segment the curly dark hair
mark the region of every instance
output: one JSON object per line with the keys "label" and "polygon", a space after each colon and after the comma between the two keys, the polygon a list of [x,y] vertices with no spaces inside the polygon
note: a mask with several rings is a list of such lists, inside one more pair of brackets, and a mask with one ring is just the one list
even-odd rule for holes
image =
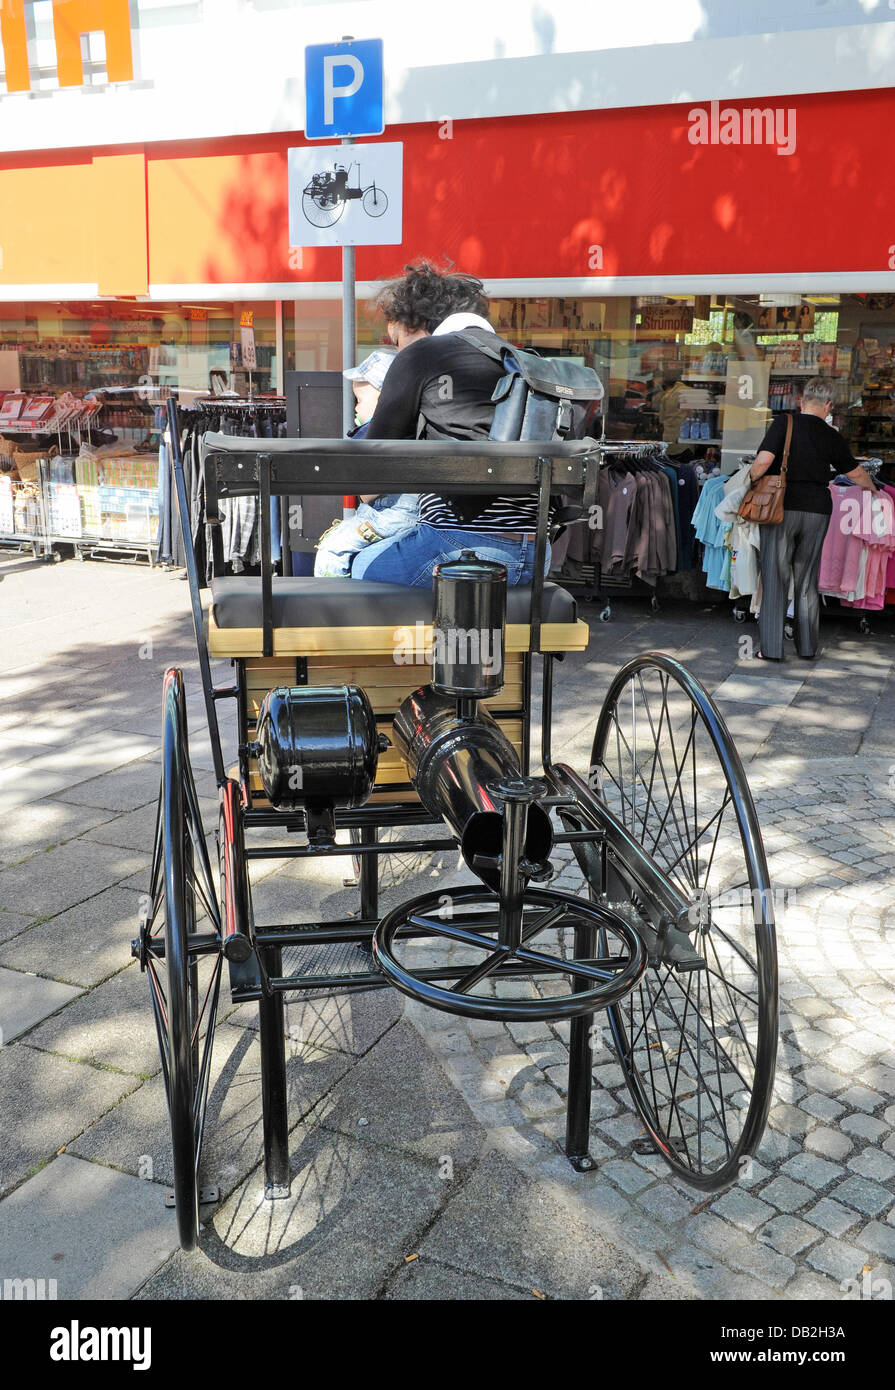
{"label": "curly dark hair", "polygon": [[376,296],[375,307],[383,313],[387,322],[398,323],[411,332],[424,327],[430,333],[451,313],[468,312],[488,317],[488,303],[482,282],[473,276],[450,270],[442,270],[425,258],[404,266],[404,274],[386,283]]}

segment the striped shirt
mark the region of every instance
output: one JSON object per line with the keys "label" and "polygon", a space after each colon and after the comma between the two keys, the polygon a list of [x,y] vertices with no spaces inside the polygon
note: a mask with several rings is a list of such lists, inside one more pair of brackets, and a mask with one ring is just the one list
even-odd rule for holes
{"label": "striped shirt", "polygon": [[421,522],[439,529],[456,529],[473,532],[516,531],[535,532],[538,524],[538,500],[537,493],[523,496],[483,498],[487,506],[474,520],[463,521],[455,512],[451,499],[430,493],[421,495],[419,518]]}
{"label": "striped shirt", "polygon": [[[456,332],[417,340],[399,352],[389,368],[366,438],[411,439],[415,437],[420,414],[426,422],[425,438],[487,439],[495,408],[491,398],[495,386],[504,374],[501,364],[487,357]],[[455,498],[429,493],[420,497],[420,521],[436,528],[480,532],[537,530],[537,493],[514,497],[461,495]]]}

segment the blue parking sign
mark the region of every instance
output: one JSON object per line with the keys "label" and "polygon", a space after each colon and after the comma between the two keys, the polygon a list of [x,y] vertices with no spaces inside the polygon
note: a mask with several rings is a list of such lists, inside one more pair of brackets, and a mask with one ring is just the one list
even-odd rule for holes
{"label": "blue parking sign", "polygon": [[383,89],[383,41],[378,39],[310,45],[305,48],[305,87],[306,101],[305,136],[309,140],[382,134],[384,130]]}

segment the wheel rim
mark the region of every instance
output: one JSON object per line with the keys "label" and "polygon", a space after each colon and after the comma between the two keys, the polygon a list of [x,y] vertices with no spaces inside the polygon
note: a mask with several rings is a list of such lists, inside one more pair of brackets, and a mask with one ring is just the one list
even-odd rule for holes
{"label": "wheel rim", "polygon": [[[629,663],[614,680],[599,719],[592,752],[590,782],[608,808],[692,904],[683,926],[703,967],[684,973],[654,955],[646,973],[627,999],[608,1010],[610,1033],[638,1112],[663,1156],[692,1186],[717,1189],[739,1176],[743,1158],[755,1152],[771,1102],[777,1038],[776,951],[771,887],[755,811],[743,768],[719,711],[691,673],[670,658],[652,654]],[[636,886],[615,863],[606,886],[610,900],[619,892],[648,917],[650,906],[638,901]]]}
{"label": "wheel rim", "polygon": [[220,917],[188,753],[182,673],[173,670],[165,674],[162,781],[157,815],[150,885],[150,909],[144,932],[147,947],[145,957],[171,1126],[175,1205],[181,1244],[186,1251],[195,1247],[198,1236],[199,1167],[210,1083],[210,1070],[223,959],[219,950],[210,952],[208,965],[190,943],[191,937],[216,935],[220,945]]}
{"label": "wheel rim", "polygon": [[333,225],[339,219],[345,205],[340,201],[334,205],[330,199],[323,203],[320,198],[305,192],[302,198],[302,204],[304,215],[312,225],[323,228]]}
{"label": "wheel rim", "polygon": [[366,213],[373,218],[381,216],[387,211],[388,201],[387,196],[382,190],[371,186],[363,192],[362,205]]}

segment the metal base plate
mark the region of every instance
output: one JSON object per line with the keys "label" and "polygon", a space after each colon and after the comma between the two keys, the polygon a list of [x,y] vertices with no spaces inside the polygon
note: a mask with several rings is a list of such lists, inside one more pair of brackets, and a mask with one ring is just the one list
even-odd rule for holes
{"label": "metal base plate", "polygon": [[264,1200],[276,1200],[289,1198],[291,1194],[291,1185],[278,1185],[265,1182],[264,1195]]}
{"label": "metal base plate", "polygon": [[595,1171],[597,1167],[596,1160],[589,1154],[582,1155],[567,1155],[570,1164],[576,1172],[588,1172]]}
{"label": "metal base plate", "polygon": [[[207,1186],[201,1188],[199,1192],[199,1206],[211,1205],[220,1201],[220,1188],[216,1186]],[[165,1195],[165,1207],[170,1208],[175,1208],[175,1195],[173,1189],[167,1189]]]}

